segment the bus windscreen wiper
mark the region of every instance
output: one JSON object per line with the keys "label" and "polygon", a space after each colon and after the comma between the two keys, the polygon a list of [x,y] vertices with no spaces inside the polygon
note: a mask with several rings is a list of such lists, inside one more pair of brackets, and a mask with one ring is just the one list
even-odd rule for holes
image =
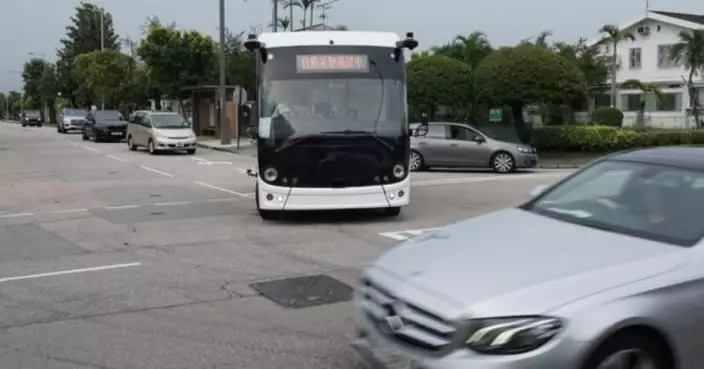
{"label": "bus windscreen wiper", "polygon": [[325,135],[357,135],[361,136],[370,137],[374,139],[381,144],[386,148],[391,151],[393,151],[393,146],[389,144],[389,143],[385,141],[376,133],[362,130],[341,130],[339,131],[328,131],[320,132],[320,134]]}

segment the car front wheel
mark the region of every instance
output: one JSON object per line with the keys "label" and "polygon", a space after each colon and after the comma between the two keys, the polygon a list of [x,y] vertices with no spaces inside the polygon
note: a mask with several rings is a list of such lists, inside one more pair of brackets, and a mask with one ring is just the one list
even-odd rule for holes
{"label": "car front wheel", "polygon": [[515,161],[512,155],[506,152],[498,152],[492,156],[491,161],[491,166],[494,171],[498,173],[507,173],[512,172],[515,168]]}
{"label": "car front wheel", "polygon": [[409,167],[410,171],[419,171],[423,169],[425,164],[424,165],[424,160],[421,154],[417,151],[413,150],[410,154],[409,163]]}
{"label": "car front wheel", "polygon": [[604,342],[591,356],[584,367],[586,369],[672,369],[674,368],[671,358],[663,344],[649,335],[642,332],[624,332],[613,337]]}

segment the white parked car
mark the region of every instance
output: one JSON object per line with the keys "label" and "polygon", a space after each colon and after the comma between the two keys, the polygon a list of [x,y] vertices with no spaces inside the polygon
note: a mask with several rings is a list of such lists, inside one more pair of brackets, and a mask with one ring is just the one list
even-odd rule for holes
{"label": "white parked car", "polygon": [[130,150],[135,150],[139,147],[145,147],[150,154],[166,151],[185,151],[189,154],[195,154],[197,145],[197,138],[195,133],[192,129],[189,121],[179,114],[174,112],[135,111],[129,119],[127,131],[127,144]]}

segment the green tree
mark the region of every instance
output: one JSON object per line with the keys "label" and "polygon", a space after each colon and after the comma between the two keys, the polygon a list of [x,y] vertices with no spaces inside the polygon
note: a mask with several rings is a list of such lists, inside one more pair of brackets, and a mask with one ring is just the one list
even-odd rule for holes
{"label": "green tree", "polygon": [[68,98],[75,107],[88,105],[92,102],[88,98],[89,93],[81,88],[82,84],[74,75],[73,65],[75,58],[79,55],[101,49],[101,12],[103,16],[103,41],[105,49],[120,50],[119,39],[114,30],[112,14],[88,2],[81,2],[75,9],[75,14],[71,19],[71,23],[66,27],[67,33],[61,41],[62,47],[57,51],[58,58],[56,67],[59,90],[64,97]]}
{"label": "green tree", "polygon": [[621,84],[621,88],[625,89],[640,90],[641,92],[641,99],[639,107],[640,107],[636,118],[635,125],[636,130],[641,132],[645,131],[645,111],[647,95],[651,94],[655,96],[658,101],[662,102],[665,98],[661,90],[655,86],[636,79],[630,79],[625,81]]}
{"label": "green tree", "polygon": [[24,66],[22,76],[24,83],[24,95],[26,100],[30,101],[29,105],[43,108],[48,107],[49,117],[43,116],[48,112],[41,108],[41,113],[45,120],[55,122],[55,110],[53,107],[55,97],[58,91],[55,70],[53,65],[45,60],[37,58],[33,58],[26,62]]}
{"label": "green tree", "polygon": [[522,40],[518,45],[532,45],[540,47],[548,50],[551,46],[547,40],[553,35],[553,31],[545,30],[536,36],[530,37]]}
{"label": "green tree", "polygon": [[692,31],[682,31],[679,35],[680,41],[672,47],[670,56],[674,61],[684,64],[689,70],[687,84],[689,92],[690,104],[697,128],[702,128],[703,126],[701,118],[699,114],[699,105],[698,90],[694,84],[694,76],[701,72],[704,73],[704,30],[696,30]]}
{"label": "green tree", "polygon": [[443,55],[433,55],[429,56],[416,56],[407,64],[408,98],[410,105],[416,109],[428,109],[429,117],[433,120],[436,112],[440,106],[464,109],[468,107],[471,101],[472,89],[472,70],[468,64]]}
{"label": "green tree", "polygon": [[480,31],[476,31],[467,36],[457,35],[450,43],[430,49],[436,54],[443,55],[465,62],[473,69],[477,67],[479,63],[491,53],[493,49],[485,33]]}
{"label": "green tree", "polygon": [[577,101],[584,101],[587,91],[587,87],[584,75],[575,64],[551,51],[535,45],[518,45],[520,46],[502,48],[488,56],[477,68],[474,72],[474,86],[478,97],[481,101],[499,106],[507,105],[511,108],[518,136],[522,141],[527,142],[531,139],[530,131],[523,121],[523,111],[526,106],[532,104],[573,104]]}
{"label": "green tree", "polygon": [[611,86],[611,105],[616,108],[617,98],[617,90],[616,75],[618,67],[618,62],[617,47],[622,41],[629,40],[636,40],[633,34],[623,30],[619,29],[619,27],[614,25],[605,25],[600,28],[600,32],[606,35],[600,42],[601,45],[608,45],[611,49],[612,53],[610,62]]}
{"label": "green tree", "polygon": [[226,79],[228,84],[241,86],[250,92],[254,90],[255,78],[255,69],[256,67],[254,54],[249,52],[244,49],[244,36],[245,32],[241,32],[237,34],[233,34],[229,29],[226,33],[226,44],[227,74]]}
{"label": "green tree", "polygon": [[0,118],[5,119],[7,119],[8,105],[8,99],[6,94],[0,92]]}
{"label": "green tree", "polygon": [[137,49],[137,54],[144,63],[148,71],[150,80],[164,93],[170,97],[182,99],[189,95],[183,91],[184,87],[192,86],[212,82],[216,73],[216,69],[218,58],[217,45],[211,37],[195,31],[184,31],[162,27],[154,27],[149,30]]}
{"label": "green tree", "polygon": [[10,114],[13,116],[19,113],[20,109],[19,107],[19,103],[21,99],[21,93],[16,91],[10,91],[7,96],[8,104],[10,108]]}
{"label": "green tree", "polygon": [[[592,99],[595,94],[602,93],[606,90],[606,83],[609,73],[609,67],[605,59],[599,52],[598,46],[588,46],[585,38],[581,38],[576,44],[569,44],[561,42],[556,42],[553,47],[558,54],[568,60],[573,61],[584,74],[588,89],[588,101]],[[588,110],[592,108],[592,104],[587,104]]]}
{"label": "green tree", "polygon": [[75,60],[75,74],[82,82],[86,90],[93,101],[103,98],[110,105],[117,107],[122,100],[124,100],[125,87],[131,80],[131,71],[134,67],[132,58],[122,52],[114,50],[107,50],[103,51],[95,51],[80,55]]}

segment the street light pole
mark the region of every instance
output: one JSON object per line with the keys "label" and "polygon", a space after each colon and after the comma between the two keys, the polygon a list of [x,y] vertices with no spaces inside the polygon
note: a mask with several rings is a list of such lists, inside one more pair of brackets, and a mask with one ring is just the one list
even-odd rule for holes
{"label": "street light pole", "polygon": [[227,120],[226,103],[226,65],[225,42],[225,0],[219,0],[219,56],[220,78],[219,92],[220,112],[220,140],[222,145],[227,145],[231,144],[230,130],[229,123]]}
{"label": "street light pole", "polygon": [[[100,43],[101,51],[104,51],[104,38],[105,40],[104,33],[104,10],[101,5],[100,10]],[[104,96],[101,96],[101,110],[105,110],[105,105]]]}

